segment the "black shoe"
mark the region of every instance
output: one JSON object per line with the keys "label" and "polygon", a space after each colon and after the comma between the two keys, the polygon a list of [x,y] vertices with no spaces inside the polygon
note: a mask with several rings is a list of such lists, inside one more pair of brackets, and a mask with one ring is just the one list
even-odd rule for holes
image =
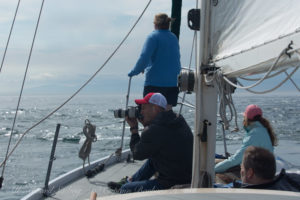
{"label": "black shoe", "polygon": [[114,182],[112,181],[107,183],[108,187],[113,190],[118,191],[120,190],[121,186],[125,184],[126,182],[127,184],[127,179],[128,177],[127,176],[123,178],[118,182]]}

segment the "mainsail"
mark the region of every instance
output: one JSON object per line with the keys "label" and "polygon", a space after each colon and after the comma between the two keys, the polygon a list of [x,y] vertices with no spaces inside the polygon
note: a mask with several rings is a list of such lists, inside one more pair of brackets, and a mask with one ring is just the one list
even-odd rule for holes
{"label": "mainsail", "polygon": [[[292,42],[292,50],[299,51],[300,47],[300,2],[297,0],[248,0],[219,0],[217,1],[212,1],[211,12],[210,37],[211,48],[210,49],[210,57],[217,67],[221,68],[224,75],[229,76],[237,76],[263,72],[269,69],[280,53],[284,49]],[[293,53],[290,58],[284,55],[276,67],[283,67],[292,66],[299,63],[299,53]]]}
{"label": "mainsail", "polygon": [[214,180],[214,162],[216,134],[217,110],[217,99],[219,96],[219,111],[222,121],[227,124],[226,119],[226,106],[233,103],[228,101],[231,99],[231,90],[226,88],[228,84],[241,88],[237,85],[231,82],[227,77],[244,77],[244,76],[267,72],[261,79],[254,84],[243,88],[248,90],[262,82],[266,78],[270,77],[277,73],[270,75],[272,71],[289,67],[295,67],[292,73],[288,74],[284,71],[289,78],[299,67],[300,63],[300,23],[299,19],[300,2],[295,0],[201,0],[201,25],[199,49],[200,49],[197,62],[195,87],[196,95],[196,111],[194,141],[194,154],[192,187],[211,187]]}

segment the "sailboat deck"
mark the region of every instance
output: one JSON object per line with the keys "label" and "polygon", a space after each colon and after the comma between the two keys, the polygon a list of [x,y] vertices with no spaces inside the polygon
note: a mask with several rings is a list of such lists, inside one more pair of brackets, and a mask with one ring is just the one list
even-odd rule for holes
{"label": "sailboat deck", "polygon": [[80,179],[60,190],[50,197],[46,198],[48,200],[77,200],[88,199],[92,191],[96,192],[100,198],[101,197],[111,195],[117,195],[107,187],[107,182],[112,181],[118,181],[125,176],[129,176],[135,173],[139,168],[144,163],[140,161],[136,161],[128,163],[126,161],[124,162],[117,163],[108,167],[102,172],[98,174],[94,177],[89,179],[85,177]]}

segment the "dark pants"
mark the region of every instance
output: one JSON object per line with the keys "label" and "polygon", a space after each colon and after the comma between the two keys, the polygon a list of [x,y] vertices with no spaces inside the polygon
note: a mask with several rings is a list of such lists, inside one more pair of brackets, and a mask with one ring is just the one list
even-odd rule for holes
{"label": "dark pants", "polygon": [[145,97],[148,93],[152,92],[156,92],[160,93],[166,98],[167,102],[169,105],[176,106],[177,104],[179,90],[178,87],[164,87],[148,86],[144,86],[143,96]]}
{"label": "dark pants", "polygon": [[146,191],[163,189],[159,184],[157,180],[158,179],[154,179],[148,180],[154,175],[155,171],[155,170],[152,163],[150,159],[148,159],[143,165],[132,177],[132,181],[130,182],[128,182],[121,187],[120,192],[121,193],[128,193],[133,192]]}

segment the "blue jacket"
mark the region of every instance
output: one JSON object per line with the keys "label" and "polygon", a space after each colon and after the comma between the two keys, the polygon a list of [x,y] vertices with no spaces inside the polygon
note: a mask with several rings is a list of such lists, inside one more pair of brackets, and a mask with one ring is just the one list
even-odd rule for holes
{"label": "blue jacket", "polygon": [[128,76],[132,76],[137,75],[145,70],[145,86],[170,87],[177,87],[177,77],[180,72],[181,66],[180,61],[179,43],[177,37],[173,33],[168,30],[155,30],[148,36],[140,56],[135,66],[128,74]]}
{"label": "blue jacket", "polygon": [[215,172],[217,173],[221,173],[234,166],[239,165],[241,164],[244,152],[248,146],[255,146],[264,148],[270,151],[271,152],[273,152],[274,147],[273,149],[272,143],[267,130],[260,122],[256,121],[250,125],[244,128],[246,132],[246,133],[243,139],[243,143],[240,149],[236,151],[236,153],[225,160],[215,165]]}

